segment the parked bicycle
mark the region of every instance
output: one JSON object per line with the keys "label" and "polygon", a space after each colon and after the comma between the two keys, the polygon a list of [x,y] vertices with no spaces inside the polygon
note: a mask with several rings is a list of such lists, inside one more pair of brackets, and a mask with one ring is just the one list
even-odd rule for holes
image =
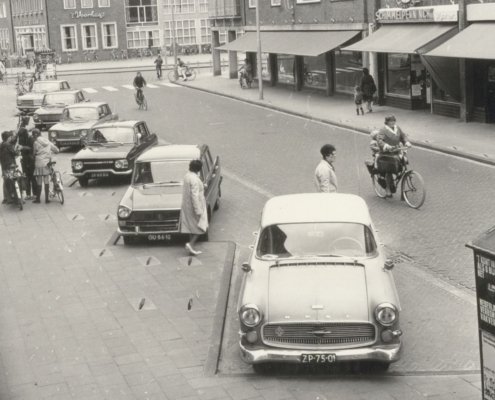
{"label": "parked bicycle", "polygon": [[25,176],[17,164],[13,164],[11,168],[6,171],[5,179],[6,177],[7,182],[6,182],[9,187],[9,191],[12,197],[12,202],[20,209],[18,210],[23,210],[24,201],[23,194],[23,184]]}
{"label": "parked bicycle", "polygon": [[[180,78],[184,79],[180,73],[177,67],[174,67],[173,69],[169,71],[168,76],[169,81],[172,82],[177,82]],[[187,80],[191,81],[195,80],[196,76],[196,72],[193,67],[187,66],[186,73],[185,71],[185,76]]]}
{"label": "parked bicycle", "polygon": [[401,158],[384,155],[377,155],[376,157],[380,158],[387,163],[387,158],[390,159],[390,165],[396,165],[388,169],[375,166],[380,163],[380,159],[373,161],[366,161],[365,164],[370,174],[374,190],[378,197],[382,198],[386,198],[386,189],[387,185],[385,177],[385,173],[393,173],[393,187],[390,188],[393,194],[400,186],[401,200],[405,200],[408,206],[417,209],[423,205],[426,197],[426,190],[424,186],[424,181],[421,175],[408,167],[409,163],[407,157],[407,147],[398,147],[403,153]]}
{"label": "parked bicycle", "polygon": [[56,161],[50,161],[47,165],[50,171],[49,178],[50,176],[49,191],[49,199],[53,199],[57,198],[63,206],[64,203],[64,198],[63,183],[62,178],[60,172],[55,170],[54,167],[56,165]]}

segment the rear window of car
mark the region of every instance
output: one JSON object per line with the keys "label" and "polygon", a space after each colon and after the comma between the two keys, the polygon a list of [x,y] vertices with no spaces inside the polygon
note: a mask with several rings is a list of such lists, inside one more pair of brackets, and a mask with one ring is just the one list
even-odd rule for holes
{"label": "rear window of car", "polygon": [[295,224],[286,224],[272,225],[264,228],[260,235],[257,251],[258,256],[272,255],[283,258],[296,256],[317,256],[336,257],[340,256],[357,257],[367,257],[376,255],[376,243],[370,229],[362,224],[350,223],[299,223]]}

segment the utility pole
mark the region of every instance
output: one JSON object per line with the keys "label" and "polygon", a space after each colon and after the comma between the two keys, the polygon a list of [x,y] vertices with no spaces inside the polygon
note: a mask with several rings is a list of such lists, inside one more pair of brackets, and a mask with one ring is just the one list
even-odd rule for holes
{"label": "utility pole", "polygon": [[263,91],[262,70],[262,49],[261,45],[260,24],[260,11],[259,9],[260,1],[256,0],[256,21],[257,43],[257,71],[259,91],[259,99],[263,101]]}
{"label": "utility pole", "polygon": [[176,31],[175,12],[174,13],[175,6],[175,2],[178,0],[170,0],[171,6],[171,15],[172,17],[171,26],[173,45],[172,50],[173,48],[174,65],[174,69],[177,65],[177,58],[176,37]]}

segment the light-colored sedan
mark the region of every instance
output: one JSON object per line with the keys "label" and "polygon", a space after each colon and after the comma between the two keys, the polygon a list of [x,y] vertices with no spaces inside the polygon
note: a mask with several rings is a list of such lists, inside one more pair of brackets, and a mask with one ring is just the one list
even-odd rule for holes
{"label": "light-colored sedan", "polygon": [[64,108],[69,105],[75,104],[87,101],[82,90],[67,90],[65,91],[58,91],[45,94],[40,108],[35,111],[33,115],[33,119],[36,128],[41,129],[49,128],[61,121]]}
{"label": "light-colored sedan", "polygon": [[369,361],[376,369],[385,370],[400,357],[402,333],[399,326],[400,303],[391,271],[393,265],[383,254],[366,204],[362,198],[348,194],[311,193],[274,197],[267,202],[262,213],[261,224],[249,262],[241,266],[245,272],[238,305],[241,356],[244,361],[257,367],[269,362],[287,362],[307,364],[328,364],[344,361]]}
{"label": "light-colored sedan", "polygon": [[33,86],[30,92],[23,95],[17,96],[17,108],[22,112],[31,113],[38,109],[41,106],[43,98],[46,93],[51,92],[65,90],[69,90],[70,86],[68,82],[64,80],[45,80],[34,82]]}

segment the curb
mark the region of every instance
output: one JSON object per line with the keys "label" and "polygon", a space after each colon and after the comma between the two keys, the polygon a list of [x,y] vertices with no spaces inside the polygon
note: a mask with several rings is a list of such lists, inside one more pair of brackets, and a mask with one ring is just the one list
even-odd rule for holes
{"label": "curb", "polygon": [[[336,127],[348,129],[364,135],[369,135],[369,131],[365,129],[347,124],[345,124],[327,119],[315,117],[308,114],[298,112],[286,109],[275,105],[262,103],[258,101],[243,98],[209,89],[197,87],[186,84],[177,81],[175,84],[188,88],[240,101],[246,103],[277,111],[283,113],[303,118],[312,121],[317,122]],[[416,147],[435,151],[441,153],[454,156],[465,159],[492,166],[495,166],[495,159],[481,156],[454,148],[433,144],[422,141],[411,140],[411,143],[415,145]]]}

